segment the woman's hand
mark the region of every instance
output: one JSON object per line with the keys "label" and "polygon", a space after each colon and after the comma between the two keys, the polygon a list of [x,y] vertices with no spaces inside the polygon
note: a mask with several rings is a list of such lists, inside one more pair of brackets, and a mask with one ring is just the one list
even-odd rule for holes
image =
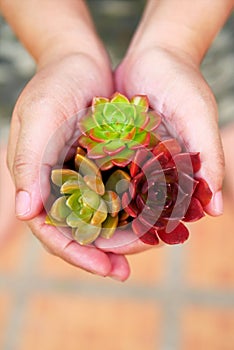
{"label": "woman's hand", "polygon": [[192,60],[190,56],[178,50],[169,49],[153,46],[141,51],[132,49],[118,68],[115,76],[117,89],[129,96],[139,93],[147,94],[150,99],[151,106],[168,120],[174,130],[189,151],[194,152],[200,152],[202,166],[200,172],[200,176],[204,178],[208,183],[213,193],[211,202],[206,209],[209,214],[214,215],[218,215],[222,213],[222,198],[221,191],[224,172],[224,161],[223,154],[217,122],[218,116],[216,103],[213,94],[201,74],[198,65]]}
{"label": "woman's hand", "polygon": [[[113,91],[111,70],[107,61],[103,67],[98,66],[92,58],[82,54],[72,54],[51,62],[39,70],[23,91],[14,109],[12,120],[8,152],[8,165],[16,186],[16,212],[19,219],[27,220],[32,231],[49,251],[74,265],[103,276],[113,276],[121,280],[126,279],[129,273],[129,268],[126,260],[122,255],[107,254],[94,247],[82,247],[59,232],[56,228],[44,224],[45,216],[43,205],[49,195],[50,189],[49,181],[51,168],[55,165],[74,131],[61,126],[79,111],[87,106],[94,95],[102,95],[109,96]],[[53,135],[56,135],[51,145],[50,140]]]}

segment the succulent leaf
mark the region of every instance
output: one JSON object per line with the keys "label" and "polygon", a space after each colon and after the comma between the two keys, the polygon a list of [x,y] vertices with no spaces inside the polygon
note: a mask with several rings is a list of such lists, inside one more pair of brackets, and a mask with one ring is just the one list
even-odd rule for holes
{"label": "succulent leaf", "polygon": [[101,198],[99,206],[96,211],[95,210],[92,218],[90,222],[93,225],[98,225],[102,224],[103,220],[104,222],[107,217],[108,213],[107,207],[104,201]]}
{"label": "succulent leaf", "polygon": [[110,101],[112,103],[123,103],[128,104],[130,103],[127,97],[122,94],[118,93],[115,93],[112,97]]}
{"label": "succulent leaf", "polygon": [[58,221],[55,219],[50,216],[52,215],[47,215],[45,219],[45,223],[52,226],[61,227],[67,227],[67,224],[65,220],[63,221]]}
{"label": "succulent leaf", "polygon": [[71,194],[77,191],[77,190],[81,190],[79,189],[84,186],[84,184],[81,178],[80,179],[79,181],[75,180],[67,180],[60,188],[60,193],[63,194]]}
{"label": "succulent leaf", "polygon": [[67,200],[65,196],[61,197],[59,197],[53,204],[50,211],[50,216],[57,221],[64,222],[64,219],[69,215],[71,211],[70,210],[66,205],[66,200]]}
{"label": "succulent leaf", "polygon": [[101,176],[100,172],[98,168],[95,164],[94,162],[93,162],[85,156],[81,155],[82,154],[77,153],[75,159],[75,165],[77,172],[78,170],[80,174],[85,175]]}
{"label": "succulent leaf", "polygon": [[117,194],[121,194],[127,191],[129,187],[131,178],[130,177],[125,171],[118,169],[111,174],[106,183],[106,190],[109,191],[113,191],[117,193]]}
{"label": "succulent leaf", "polygon": [[109,215],[106,219],[102,225],[102,229],[100,235],[103,239],[104,238],[108,239],[112,237],[117,227],[118,223],[118,216],[113,217]]}
{"label": "succulent leaf", "polygon": [[53,169],[51,175],[51,179],[53,183],[59,187],[65,183],[68,179],[71,180],[76,180],[78,177],[78,173],[75,171],[68,169]]}
{"label": "succulent leaf", "polygon": [[108,209],[108,214],[109,212],[110,216],[115,217],[117,216],[121,208],[121,202],[119,197],[116,192],[110,191],[106,191],[106,192],[102,197],[105,202]]}
{"label": "succulent leaf", "polygon": [[104,195],[105,191],[105,188],[102,180],[101,177],[97,176],[89,175],[85,175],[84,177],[84,181],[87,186],[92,190],[98,194],[100,195]]}
{"label": "succulent leaf", "polygon": [[138,106],[142,107],[145,112],[148,110],[149,106],[149,101],[147,96],[143,95],[137,95],[133,96],[130,102],[135,105]]}
{"label": "succulent leaf", "polygon": [[73,236],[76,241],[81,245],[85,245],[90,244],[94,241],[96,240],[96,239],[99,235],[101,231],[101,226],[97,226],[91,225],[87,223],[82,221],[77,229],[73,230],[72,233]]}

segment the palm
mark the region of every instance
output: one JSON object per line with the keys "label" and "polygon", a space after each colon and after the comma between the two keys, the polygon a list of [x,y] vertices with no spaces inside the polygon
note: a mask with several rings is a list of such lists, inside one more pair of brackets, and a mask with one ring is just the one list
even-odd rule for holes
{"label": "palm", "polygon": [[[179,136],[183,143],[189,151],[201,152],[202,167],[199,175],[205,178],[213,191],[219,190],[220,182],[220,178],[222,178],[222,168],[217,161],[218,158],[222,160],[222,148],[220,144],[217,120],[217,109],[215,101],[211,91],[202,76],[197,66],[193,64],[190,58],[182,54],[174,53],[161,49],[154,48],[137,55],[134,53],[125,59],[116,72],[116,83],[118,90],[130,96],[136,93],[144,93],[148,95],[153,108],[165,117],[165,119],[171,123],[173,136]],[[216,215],[215,211],[211,206],[206,209],[212,215]]]}

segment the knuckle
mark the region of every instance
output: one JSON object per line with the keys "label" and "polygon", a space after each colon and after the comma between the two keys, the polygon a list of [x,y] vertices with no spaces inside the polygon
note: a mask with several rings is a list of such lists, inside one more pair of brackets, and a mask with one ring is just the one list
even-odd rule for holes
{"label": "knuckle", "polygon": [[20,155],[16,155],[12,168],[13,174],[16,177],[29,176],[31,172],[32,167],[30,161],[25,159],[25,155],[19,154]]}
{"label": "knuckle", "polygon": [[73,240],[69,240],[68,242],[61,247],[61,252],[59,253],[63,256],[68,254],[66,253],[68,253],[71,246],[75,244],[76,244]]}

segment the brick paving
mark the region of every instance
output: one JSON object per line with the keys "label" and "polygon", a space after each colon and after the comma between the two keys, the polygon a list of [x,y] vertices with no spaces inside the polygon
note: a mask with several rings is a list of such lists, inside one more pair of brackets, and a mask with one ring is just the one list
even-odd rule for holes
{"label": "brick paving", "polygon": [[[98,349],[124,350],[234,350],[234,245],[233,212],[234,202],[229,193],[225,192],[225,214],[218,218],[207,217],[194,224],[190,224],[191,234],[190,240],[182,246],[167,246],[129,257],[132,273],[130,279],[124,283],[91,275],[67,264],[46,252],[25,226],[14,220],[10,209],[8,215],[11,226],[6,226],[2,212],[5,206],[12,208],[12,188],[3,166],[0,170],[0,202],[1,206],[0,217],[0,286],[0,350],[78,350]],[[203,65],[203,70],[219,101],[221,116],[224,124],[233,119],[234,106],[233,102],[234,80],[230,78],[232,70],[234,53],[233,42],[233,19],[232,17],[214,43]],[[3,125],[7,125],[14,101],[21,88],[32,73],[34,68],[32,61],[14,38],[8,27],[1,20],[3,43],[0,59],[0,87],[5,86],[4,93],[0,95],[1,130]],[[124,47],[117,52],[111,39],[107,37],[113,61],[117,64]],[[131,1],[113,1],[115,11],[120,17],[123,3],[128,4],[130,13],[133,6]],[[119,33],[112,31],[112,36],[116,36],[117,42],[121,45]],[[122,31],[127,30],[129,22],[125,17]],[[98,32],[105,33],[105,29],[101,21]],[[105,6],[106,11],[110,16],[113,7]],[[130,35],[129,31],[124,38],[124,46]],[[95,7],[96,1],[90,1],[91,5]],[[103,8],[99,7],[100,14]]]}

